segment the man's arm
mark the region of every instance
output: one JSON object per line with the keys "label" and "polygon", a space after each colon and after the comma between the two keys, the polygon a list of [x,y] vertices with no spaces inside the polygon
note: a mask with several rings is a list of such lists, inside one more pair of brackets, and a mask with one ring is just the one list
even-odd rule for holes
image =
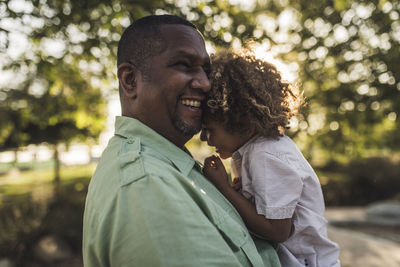
{"label": "man's arm", "polygon": [[286,241],[290,235],[292,223],[291,218],[283,219],[268,219],[263,215],[258,214],[254,205],[228,184],[228,177],[224,167],[220,159],[215,156],[213,156],[206,159],[204,165],[203,173],[220,191],[232,204],[236,208],[249,230],[267,239],[280,243]]}

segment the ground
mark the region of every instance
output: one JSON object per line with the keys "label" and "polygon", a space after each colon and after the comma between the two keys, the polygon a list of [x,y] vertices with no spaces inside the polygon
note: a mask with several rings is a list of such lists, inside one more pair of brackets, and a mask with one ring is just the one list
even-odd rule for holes
{"label": "ground", "polygon": [[[386,227],[370,227],[354,226],[350,228],[350,224],[347,228],[328,225],[328,233],[329,237],[340,246],[340,258],[342,267],[351,267],[355,266],[366,267],[396,267],[400,266],[400,238],[400,230],[397,229],[391,232]],[[327,208],[326,217],[330,222],[357,220],[361,218],[365,215],[365,208]]]}

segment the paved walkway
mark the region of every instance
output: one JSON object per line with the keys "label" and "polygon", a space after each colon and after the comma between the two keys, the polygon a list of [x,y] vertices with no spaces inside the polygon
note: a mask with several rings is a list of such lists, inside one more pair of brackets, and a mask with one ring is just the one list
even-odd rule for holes
{"label": "paved walkway", "polygon": [[[341,251],[340,260],[341,260],[342,267],[400,267],[400,244],[373,236],[358,232],[335,227],[328,225],[328,235],[333,241],[339,244]],[[363,220],[365,215],[365,210],[362,208],[344,208],[330,209],[328,208],[325,216],[329,221],[352,220]]]}

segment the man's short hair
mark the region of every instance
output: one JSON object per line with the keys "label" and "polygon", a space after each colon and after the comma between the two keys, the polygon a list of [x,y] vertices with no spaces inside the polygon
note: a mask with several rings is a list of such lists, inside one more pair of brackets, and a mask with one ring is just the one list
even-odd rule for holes
{"label": "man's short hair", "polygon": [[160,30],[160,26],[165,25],[179,24],[188,26],[197,29],[195,25],[180,17],[173,15],[150,15],[137,20],[124,31],[118,45],[117,66],[118,66],[122,63],[128,62],[134,65],[142,71],[146,73],[146,61],[151,57],[159,54],[167,48],[167,47]]}

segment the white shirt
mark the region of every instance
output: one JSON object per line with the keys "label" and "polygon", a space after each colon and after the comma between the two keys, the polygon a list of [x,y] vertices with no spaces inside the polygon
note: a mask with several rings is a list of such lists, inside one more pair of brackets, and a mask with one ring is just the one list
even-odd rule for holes
{"label": "white shirt", "polygon": [[242,180],[242,194],[254,203],[258,214],[262,214],[269,219],[279,219],[292,218],[294,229],[288,240],[280,244],[278,254],[283,267],[307,266],[311,267],[318,266],[340,266],[339,258],[339,246],[327,238],[326,221],[323,215],[325,207],[320,183],[315,173],[291,139],[285,135],[278,140],[257,136],[249,141],[234,153],[232,157],[232,165],[233,171],[240,175]]}

